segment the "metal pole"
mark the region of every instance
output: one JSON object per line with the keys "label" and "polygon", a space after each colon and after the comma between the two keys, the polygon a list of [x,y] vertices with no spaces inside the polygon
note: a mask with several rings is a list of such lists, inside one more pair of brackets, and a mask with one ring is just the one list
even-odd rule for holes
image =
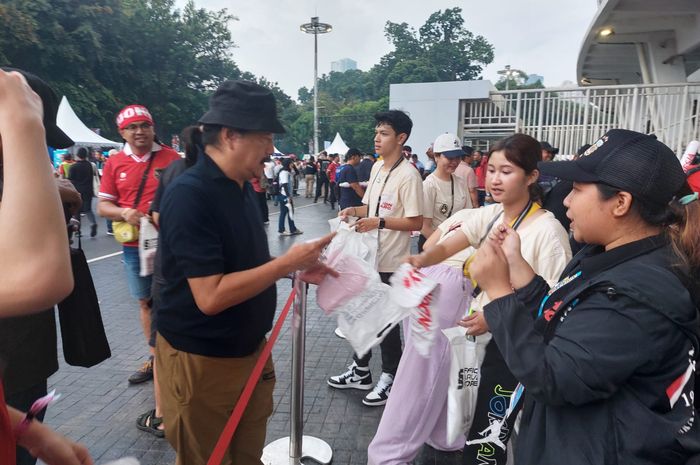
{"label": "metal pole", "polygon": [[319,152],[319,138],[318,117],[318,47],[317,43],[318,33],[314,31],[314,155],[317,155]]}
{"label": "metal pole", "polygon": [[304,366],[305,343],[306,305],[308,284],[295,277],[294,287],[296,292],[295,297],[292,318],[293,343],[292,350],[292,362],[291,409],[291,422],[289,455],[291,464],[299,463],[302,453],[303,418]]}
{"label": "metal pole", "polygon": [[263,450],[262,462],[266,465],[301,465],[302,458],[309,458],[322,465],[330,464],[332,460],[332,450],[326,442],[316,437],[303,435],[303,420],[304,367],[305,347],[305,333],[308,283],[302,281],[296,273],[294,279],[295,297],[292,316],[292,352],[290,436],[278,439],[267,445]]}

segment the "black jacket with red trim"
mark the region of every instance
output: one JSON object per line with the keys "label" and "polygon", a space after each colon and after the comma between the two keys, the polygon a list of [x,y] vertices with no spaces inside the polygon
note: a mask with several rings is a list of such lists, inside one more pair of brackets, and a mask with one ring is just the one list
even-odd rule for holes
{"label": "black jacket with red trim", "polygon": [[527,286],[486,306],[484,313],[494,338],[511,371],[524,386],[526,394],[520,429],[515,445],[515,463],[519,465],[633,465],[681,465],[700,451],[700,430],[694,407],[695,359],[698,352],[698,311],[689,291],[674,270],[674,256],[669,245],[660,235],[628,244],[606,252],[598,247],[587,246],[571,261],[561,278],[582,274],[552,294],[544,308],[543,318],[532,320],[549,288],[542,278],[537,277]]}

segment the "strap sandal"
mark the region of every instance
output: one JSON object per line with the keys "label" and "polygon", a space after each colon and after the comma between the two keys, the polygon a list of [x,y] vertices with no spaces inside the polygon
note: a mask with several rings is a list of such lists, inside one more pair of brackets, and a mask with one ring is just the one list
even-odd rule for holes
{"label": "strap sandal", "polygon": [[155,417],[155,410],[153,409],[139,416],[136,422],[136,425],[139,430],[148,432],[154,435],[159,438],[164,438],[165,434],[164,430],[158,428],[163,422],[162,417]]}

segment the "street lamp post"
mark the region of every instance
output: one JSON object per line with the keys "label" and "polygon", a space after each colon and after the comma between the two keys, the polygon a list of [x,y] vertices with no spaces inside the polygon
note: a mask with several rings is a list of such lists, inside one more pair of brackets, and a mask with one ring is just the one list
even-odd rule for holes
{"label": "street lamp post", "polygon": [[312,17],[310,23],[305,23],[300,26],[301,31],[310,34],[314,34],[314,136],[313,140],[314,144],[314,155],[318,154],[319,150],[319,139],[318,116],[318,44],[317,40],[318,34],[324,34],[332,31],[332,26],[329,24],[319,22],[319,17]]}
{"label": "street lamp post", "polygon": [[522,76],[525,74],[523,71],[516,69],[512,69],[510,65],[505,65],[505,69],[497,71],[498,74],[504,75],[506,80],[506,84],[505,91],[509,91],[509,83],[512,77],[517,75],[518,76]]}

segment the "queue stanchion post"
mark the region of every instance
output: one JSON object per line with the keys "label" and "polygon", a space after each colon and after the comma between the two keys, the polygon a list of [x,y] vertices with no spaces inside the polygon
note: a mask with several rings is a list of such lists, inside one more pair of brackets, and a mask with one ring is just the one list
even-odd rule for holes
{"label": "queue stanchion post", "polygon": [[326,442],[313,436],[303,435],[303,410],[305,339],[308,283],[299,279],[298,273],[294,275],[295,297],[292,318],[292,370],[290,436],[278,439],[267,445],[263,451],[262,462],[266,465],[300,465],[302,459],[307,458],[323,465],[329,464],[332,459],[332,449]]}

